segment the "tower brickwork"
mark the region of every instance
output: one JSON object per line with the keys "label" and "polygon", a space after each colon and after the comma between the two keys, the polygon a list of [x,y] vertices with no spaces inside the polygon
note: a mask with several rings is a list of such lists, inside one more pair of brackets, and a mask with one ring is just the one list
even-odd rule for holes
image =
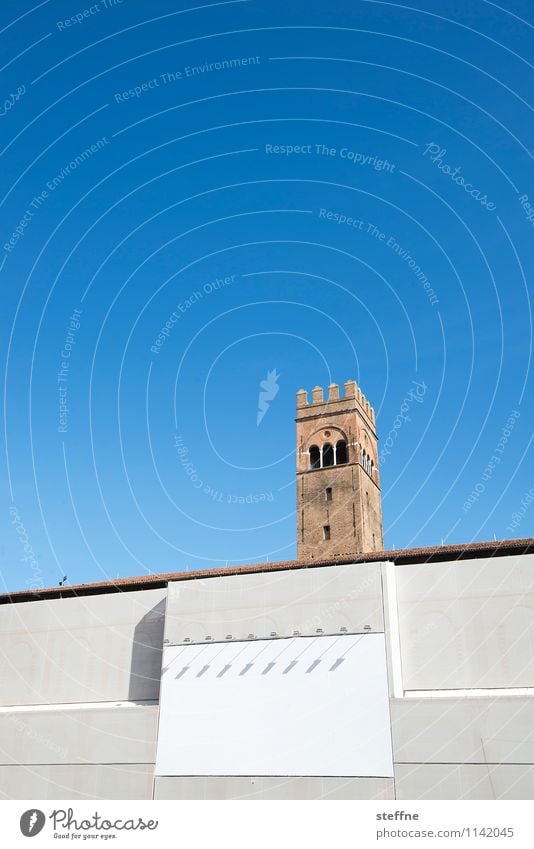
{"label": "tower brickwork", "polygon": [[314,387],[310,401],[305,390],[297,392],[296,436],[297,440],[297,543],[299,559],[323,559],[383,550],[383,534],[378,459],[378,444],[374,411],[354,381],[349,379],[344,385],[344,396],[341,398],[338,384],[329,384],[327,398],[323,398],[323,388]]}

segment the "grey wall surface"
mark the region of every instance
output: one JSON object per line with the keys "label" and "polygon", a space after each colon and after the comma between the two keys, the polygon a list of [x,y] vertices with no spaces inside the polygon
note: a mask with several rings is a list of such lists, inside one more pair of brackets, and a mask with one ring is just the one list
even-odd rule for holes
{"label": "grey wall surface", "polygon": [[153,790],[153,765],[140,764],[106,765],[40,765],[0,766],[0,798],[5,799],[134,799],[151,799]]}
{"label": "grey wall surface", "polygon": [[491,764],[508,763],[534,764],[534,699],[530,697],[488,697],[484,698],[392,699],[390,705],[392,722],[394,758],[397,763],[415,763],[419,762]]}
{"label": "grey wall surface", "polygon": [[439,799],[443,800],[484,799],[530,800],[534,798],[534,766],[511,764],[500,765],[448,764],[417,764],[409,765],[403,764],[396,767],[396,791],[397,799]]}
{"label": "grey wall surface", "polygon": [[0,701],[4,708],[0,710],[0,794],[2,798],[80,799],[85,798],[152,798],[166,589],[137,591],[0,606]]}
{"label": "grey wall surface", "polygon": [[393,779],[379,778],[320,778],[300,777],[294,778],[282,777],[278,778],[268,777],[156,777],[154,799],[285,799],[289,800],[326,799],[394,799],[394,790]]}
{"label": "grey wall surface", "polygon": [[5,706],[59,703],[158,699],[166,589],[150,589],[140,591],[41,601],[0,606],[0,704]]}
{"label": "grey wall surface", "polygon": [[234,640],[245,640],[252,634],[257,638],[268,638],[274,633],[280,637],[292,637],[297,630],[302,636],[315,636],[319,628],[326,634],[353,633],[363,632],[368,625],[372,631],[383,631],[384,627],[379,564],[358,564],[347,566],[323,567],[277,572],[230,576],[170,583],[165,628],[165,639],[171,646],[185,642],[204,643],[209,636],[215,641],[224,641],[230,634]]}
{"label": "grey wall surface", "polygon": [[395,566],[404,690],[436,689],[534,687],[534,555],[520,555],[453,562]]}
{"label": "grey wall surface", "polygon": [[384,563],[326,567],[191,580],[170,583],[164,636],[166,590],[143,590],[0,606],[0,705],[13,708],[0,710],[0,798],[58,799],[153,798],[170,799],[305,798],[391,798],[408,799],[534,799],[534,697],[526,695],[455,696],[452,689],[534,687],[534,554],[393,567],[399,634],[387,634],[390,693],[395,638],[399,638],[404,690],[448,690],[431,698],[390,698],[395,780],[378,778],[270,777],[153,777],[163,637],[172,645],[219,641],[269,638],[273,632],[279,637],[354,634],[385,630],[381,576]]}
{"label": "grey wall surface", "polygon": [[88,763],[101,764],[154,763],[155,756],[158,704],[148,705],[89,707],[73,709],[33,709],[29,711],[0,712],[0,764],[65,764]]}
{"label": "grey wall surface", "polygon": [[[397,799],[534,799],[534,699],[527,695],[491,695],[494,689],[534,687],[534,555],[523,555],[415,565],[398,565],[394,568],[398,614],[403,689],[408,690],[434,690],[437,694],[431,698],[393,698],[390,702]],[[453,696],[457,690],[486,689],[485,695]]]}

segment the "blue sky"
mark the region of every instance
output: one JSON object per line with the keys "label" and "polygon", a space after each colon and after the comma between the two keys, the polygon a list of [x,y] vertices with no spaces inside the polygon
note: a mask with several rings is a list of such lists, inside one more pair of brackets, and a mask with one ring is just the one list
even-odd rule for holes
{"label": "blue sky", "polygon": [[[4,416],[0,477],[2,498],[1,577],[5,589],[134,575],[295,557],[295,391],[355,377],[376,410],[382,454],[381,470],[386,548],[532,535],[532,328],[530,300],[534,196],[529,92],[532,88],[530,3],[421,2],[417,8],[386,2],[231,2],[206,4],[81,2],[6,3],[1,12],[3,51],[1,127],[2,167],[1,346]],[[275,369],[278,391],[258,425],[259,384]]]}

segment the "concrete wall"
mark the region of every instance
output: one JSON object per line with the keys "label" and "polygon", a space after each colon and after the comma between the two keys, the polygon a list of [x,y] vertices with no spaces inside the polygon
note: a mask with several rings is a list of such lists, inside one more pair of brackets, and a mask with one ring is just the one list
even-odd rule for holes
{"label": "concrete wall", "polygon": [[405,690],[534,687],[534,555],[519,555],[452,562],[399,566],[395,567],[402,659],[403,682]]}
{"label": "concrete wall", "polygon": [[51,707],[0,711],[0,765],[17,764],[29,765],[90,763],[101,764],[154,763],[155,758],[158,706],[157,702],[146,705],[127,703],[112,705]]}
{"label": "concrete wall", "polygon": [[[534,688],[534,555],[412,565],[370,564],[313,568],[176,582],[170,585],[165,624],[165,590],[148,590],[0,606],[0,797],[5,798],[225,798],[372,798],[529,799],[534,798],[534,698],[529,688]],[[384,632],[391,724],[385,731],[393,747],[394,777],[347,777],[316,775],[161,775],[153,779],[163,638],[169,652],[215,650],[231,651],[256,645],[277,635],[272,645],[291,644],[295,657],[311,636],[318,642]],[[333,698],[327,711],[335,735],[341,709]],[[175,724],[187,721],[177,702]],[[198,669],[192,687],[203,681],[204,672]],[[358,686],[366,687],[365,675],[357,676]]]}
{"label": "concrete wall", "polygon": [[534,764],[534,697],[490,697],[483,698],[391,699],[391,709],[393,742],[395,762],[412,764],[420,762],[487,764],[511,763]]}
{"label": "concrete wall", "polygon": [[394,779],[380,778],[328,778],[306,777],[227,777],[223,779],[215,777],[159,777],[155,779],[154,799],[284,799],[288,800],[327,799],[394,799]]}
{"label": "concrete wall", "polygon": [[120,700],[158,699],[166,589],[151,589],[142,591],[50,600],[0,606],[0,704],[4,706]]}
{"label": "concrete wall", "polygon": [[157,729],[166,589],[151,590],[68,598],[0,606],[0,798],[70,799],[95,798],[152,798]]}
{"label": "concrete wall", "polygon": [[404,697],[391,699],[392,731],[397,799],[534,799],[534,692],[528,695],[523,688],[534,688],[534,555],[520,555],[440,563],[395,566],[393,587],[388,583],[388,593],[398,616],[398,633],[390,634],[391,651],[396,660]]}
{"label": "concrete wall", "polygon": [[214,641],[225,641],[230,634],[234,640],[245,640],[251,637],[268,639],[273,633],[279,637],[291,637],[297,632],[302,636],[315,636],[321,628],[325,634],[361,633],[367,630],[384,631],[380,571],[378,564],[359,564],[354,566],[321,567],[288,571],[212,578],[170,583],[165,628],[165,644],[175,645],[187,642],[203,644],[208,636]]}
{"label": "concrete wall", "polygon": [[153,764],[85,765],[74,765],[0,766],[0,799],[65,799],[151,799],[153,794]]}
{"label": "concrete wall", "polygon": [[396,770],[396,799],[441,799],[464,800],[489,799],[527,800],[534,798],[534,766],[511,764],[500,765],[446,764],[415,764],[411,765],[397,765]]}

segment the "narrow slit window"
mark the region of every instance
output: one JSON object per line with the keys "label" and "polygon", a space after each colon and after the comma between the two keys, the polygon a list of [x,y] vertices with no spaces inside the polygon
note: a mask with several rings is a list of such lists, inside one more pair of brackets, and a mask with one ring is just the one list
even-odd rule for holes
{"label": "narrow slit window", "polygon": [[327,487],[325,490],[325,500],[328,501],[332,501],[332,489],[331,487]]}
{"label": "narrow slit window", "polygon": [[330,527],[329,525],[325,525],[324,527],[323,525],[323,538],[325,541],[331,539],[331,532]]}

